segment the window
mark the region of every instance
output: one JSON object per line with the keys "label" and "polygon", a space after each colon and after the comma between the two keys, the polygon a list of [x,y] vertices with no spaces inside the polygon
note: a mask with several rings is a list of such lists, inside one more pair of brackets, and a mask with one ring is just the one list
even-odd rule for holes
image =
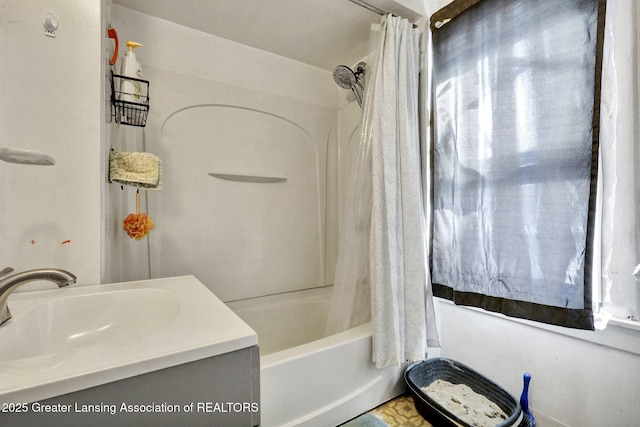
{"label": "window", "polygon": [[473,305],[512,316],[583,329],[593,329],[591,279],[599,114],[599,94],[604,8],[604,1],[592,0],[459,0],[432,16],[434,55],[434,194],[432,272],[435,294],[463,305]]}

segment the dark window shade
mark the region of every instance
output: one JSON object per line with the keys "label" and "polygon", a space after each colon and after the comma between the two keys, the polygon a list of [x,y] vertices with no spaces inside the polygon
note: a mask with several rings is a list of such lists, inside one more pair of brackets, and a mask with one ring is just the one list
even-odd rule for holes
{"label": "dark window shade", "polygon": [[449,299],[458,304],[475,306],[511,316],[582,329],[593,329],[591,278],[592,235],[596,188],[601,59],[605,0],[458,0],[431,17],[434,49],[434,114],[434,184],[432,274],[435,295]]}

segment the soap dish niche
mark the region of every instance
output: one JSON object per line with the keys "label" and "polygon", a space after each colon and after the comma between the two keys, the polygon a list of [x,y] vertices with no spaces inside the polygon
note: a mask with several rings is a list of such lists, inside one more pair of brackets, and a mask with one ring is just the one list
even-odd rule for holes
{"label": "soap dish niche", "polygon": [[149,109],[149,81],[145,80],[121,75],[111,72],[111,113],[116,123],[124,125],[143,127],[146,125],[147,117]]}

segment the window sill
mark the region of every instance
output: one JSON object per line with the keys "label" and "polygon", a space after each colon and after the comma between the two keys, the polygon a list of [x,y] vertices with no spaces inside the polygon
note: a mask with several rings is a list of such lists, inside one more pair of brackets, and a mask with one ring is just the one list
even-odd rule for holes
{"label": "window sill", "polygon": [[613,319],[613,318],[609,320],[608,325],[610,326],[614,326],[622,328],[625,328],[633,330],[638,331],[640,332],[640,321],[620,319]]}
{"label": "window sill", "polygon": [[435,300],[440,302],[460,309],[473,311],[479,314],[500,318],[504,320],[522,324],[523,326],[532,327],[568,337],[585,341],[638,355],[640,355],[640,322],[618,319],[611,319],[607,327],[603,330],[588,331],[561,327],[522,319],[508,317],[500,313],[496,313],[473,307],[457,305],[450,301],[436,297]]}

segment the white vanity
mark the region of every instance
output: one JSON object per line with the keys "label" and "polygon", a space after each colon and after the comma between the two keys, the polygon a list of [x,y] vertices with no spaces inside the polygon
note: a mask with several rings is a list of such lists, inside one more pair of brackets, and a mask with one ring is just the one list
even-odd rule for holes
{"label": "white vanity", "polygon": [[193,276],[180,277],[94,286],[74,286],[44,291],[16,293],[8,299],[13,318],[0,327],[0,423],[3,427],[40,424],[75,426],[203,425],[254,426],[259,424],[259,353],[256,333]]}

